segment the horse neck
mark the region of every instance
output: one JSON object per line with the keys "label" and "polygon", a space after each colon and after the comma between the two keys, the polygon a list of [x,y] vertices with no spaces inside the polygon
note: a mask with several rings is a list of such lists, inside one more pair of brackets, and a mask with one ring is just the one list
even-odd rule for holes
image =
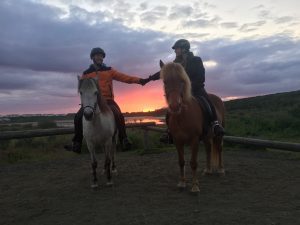
{"label": "horse neck", "polygon": [[173,116],[177,118],[179,120],[184,120],[189,119],[190,122],[190,118],[194,118],[196,114],[199,114],[199,108],[197,100],[193,97],[183,100],[182,110],[177,114],[173,114]]}
{"label": "horse neck", "polygon": [[107,103],[106,102],[106,101],[103,97],[103,96],[98,97],[101,99],[99,100],[97,105],[99,109],[100,112],[104,114],[108,113],[110,110],[110,109]]}

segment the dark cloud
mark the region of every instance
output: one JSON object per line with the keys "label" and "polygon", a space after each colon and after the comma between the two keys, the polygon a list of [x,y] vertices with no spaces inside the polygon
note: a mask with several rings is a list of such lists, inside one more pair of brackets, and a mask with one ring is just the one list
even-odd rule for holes
{"label": "dark cloud", "polygon": [[[75,6],[70,7],[68,12],[56,8],[34,3],[27,1],[0,1],[0,25],[2,31],[0,37],[0,114],[16,112],[22,113],[43,112],[74,112],[78,107],[79,100],[76,92],[77,82],[76,76],[88,67],[90,63],[89,54],[91,48],[97,46],[104,48],[107,54],[105,63],[124,73],[145,77],[159,70],[158,62],[160,58],[169,62],[175,57],[171,47],[174,42],[183,36],[176,34],[172,35],[160,32],[155,32],[148,29],[131,29],[122,24],[129,18],[114,21],[112,12],[98,10],[92,13]],[[213,60],[219,64],[215,67],[206,67],[207,77],[206,85],[209,91],[217,93],[223,97],[232,96],[251,96],[299,89],[300,85],[299,77],[300,65],[300,41],[292,39],[287,34],[279,36],[252,40],[233,41],[223,38],[203,42],[191,41],[192,48],[199,51],[204,61]],[[186,20],[182,25],[199,28],[220,24],[229,27],[236,24],[220,23],[220,17],[210,19]],[[151,24],[159,21],[162,16],[166,16],[167,7],[156,7],[152,9],[154,17],[151,19],[150,11],[145,11],[141,18]],[[124,96],[132,91],[133,86],[115,82],[115,95]],[[209,37],[208,33],[191,33],[182,35],[188,39],[195,40]],[[265,24],[263,20],[255,23],[244,24],[244,29],[255,29]],[[187,14],[192,10],[187,7],[181,11]]]}
{"label": "dark cloud", "polygon": [[283,16],[285,17],[280,17],[276,19],[275,18],[275,23],[280,24],[291,22],[293,22],[294,18],[289,16]]}
{"label": "dark cloud", "polygon": [[297,90],[300,86],[300,78],[299,74],[300,68],[300,52],[296,49],[300,49],[300,41],[290,38],[282,36],[274,36],[257,40],[246,40],[231,42],[233,41],[221,39],[202,43],[199,51],[202,52],[204,60],[212,60],[218,63],[217,67],[207,68],[207,85],[212,92],[219,93],[222,97],[235,96],[253,96],[261,94],[275,93],[290,90]]}
{"label": "dark cloud", "polygon": [[142,10],[143,11],[148,9],[148,3],[146,2],[144,2],[139,5],[139,10]]}
{"label": "dark cloud", "polygon": [[197,28],[210,27],[214,26],[215,22],[211,20],[203,19],[196,19],[194,20],[189,20],[182,22],[182,26],[184,27]]}
{"label": "dark cloud", "polygon": [[239,25],[235,22],[224,22],[220,23],[221,27],[226,28],[237,28],[238,26]]}
{"label": "dark cloud", "polygon": [[[145,30],[139,31],[134,31],[127,28],[117,21],[103,22],[102,19],[107,15],[103,12],[88,13],[84,10],[77,7],[71,7],[70,12],[70,17],[62,19],[58,18],[64,13],[58,9],[28,2],[22,2],[12,5],[1,1],[0,16],[0,24],[4,32],[0,37],[1,42],[0,47],[0,65],[18,68],[23,68],[40,71],[75,72],[81,71],[86,68],[89,61],[89,52],[92,47],[100,46],[106,50],[108,57],[112,63],[121,61],[117,59],[121,54],[125,56],[134,49],[143,52],[149,45],[149,39],[152,43],[151,50],[155,52],[154,46],[159,46],[163,35],[159,33]],[[151,57],[148,51],[148,57],[144,54],[139,56],[137,63],[141,63],[144,58]],[[158,45],[154,44],[158,41]]]}
{"label": "dark cloud", "polygon": [[168,17],[168,18],[172,20],[176,19],[185,18],[191,16],[193,12],[193,8],[190,6],[175,6],[171,8],[171,11]]}
{"label": "dark cloud", "polygon": [[144,24],[152,25],[158,22],[166,15],[166,10],[167,12],[168,8],[164,6],[157,6],[150,10],[146,11],[141,14],[140,13],[140,18],[141,22],[146,23]]}
{"label": "dark cloud", "polygon": [[265,22],[267,21],[258,21],[256,22],[243,24],[239,29],[239,31],[244,32],[248,32],[257,30],[257,29],[267,23]]}

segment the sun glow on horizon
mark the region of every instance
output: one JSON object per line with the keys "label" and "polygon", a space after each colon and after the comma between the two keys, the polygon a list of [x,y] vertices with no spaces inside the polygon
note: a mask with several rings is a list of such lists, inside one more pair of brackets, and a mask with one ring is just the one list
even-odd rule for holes
{"label": "sun glow on horizon", "polygon": [[223,101],[227,101],[234,100],[238,99],[245,98],[245,96],[230,96],[222,98]]}
{"label": "sun glow on horizon", "polygon": [[151,112],[156,110],[153,108],[145,108],[141,111],[144,112]]}

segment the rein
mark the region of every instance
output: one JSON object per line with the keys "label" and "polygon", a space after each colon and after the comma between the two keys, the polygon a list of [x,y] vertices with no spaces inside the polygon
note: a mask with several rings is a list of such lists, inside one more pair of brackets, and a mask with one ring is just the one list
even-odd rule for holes
{"label": "rein", "polygon": [[[183,95],[184,87],[184,83],[181,83],[179,89],[175,88],[174,88],[167,90],[165,89],[167,100],[168,101],[168,96],[173,92],[177,92],[179,90],[180,95],[182,103],[183,101],[184,93]],[[184,104],[180,104],[179,110],[178,111],[180,112]],[[169,108],[169,103],[168,103],[168,107],[171,112],[170,106]],[[173,112],[176,113],[178,112]]]}
{"label": "rein", "polygon": [[94,113],[95,113],[97,105],[97,101],[94,105],[94,107],[93,107],[89,105],[84,106],[83,109],[83,110],[87,108],[91,108],[93,112]]}

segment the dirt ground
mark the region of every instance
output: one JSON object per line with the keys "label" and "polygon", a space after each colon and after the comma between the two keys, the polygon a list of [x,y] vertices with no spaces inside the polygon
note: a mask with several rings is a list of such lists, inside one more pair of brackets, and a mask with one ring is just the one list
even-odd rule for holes
{"label": "dirt ground", "polygon": [[[224,153],[226,177],[208,176],[202,177],[199,172],[201,192],[197,195],[192,195],[188,190],[180,192],[176,186],[178,179],[177,154],[173,152],[139,155],[133,152],[119,153],[117,160],[119,175],[114,178],[115,187],[105,187],[105,176],[99,176],[101,186],[96,191],[90,190],[90,178],[89,155],[85,154],[62,160],[30,163],[21,163],[13,165],[0,165],[0,225],[7,225],[70,225],[105,224],[140,225],[153,224],[188,225],[192,224],[221,225],[300,225],[300,156],[287,153],[247,150],[229,150]],[[199,156],[199,167],[203,170],[205,157],[202,152]],[[101,169],[103,164],[103,156],[99,155]],[[190,170],[187,166],[187,174],[190,179]],[[189,155],[187,154],[186,160],[188,165]]]}

